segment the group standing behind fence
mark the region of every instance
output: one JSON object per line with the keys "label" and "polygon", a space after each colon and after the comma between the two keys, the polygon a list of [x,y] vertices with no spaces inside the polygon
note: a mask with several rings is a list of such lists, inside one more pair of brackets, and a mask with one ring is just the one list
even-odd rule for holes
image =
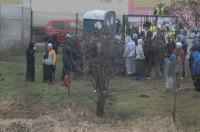
{"label": "group standing behind fence", "polygon": [[[176,33],[176,35],[169,30],[169,27],[165,27],[165,30],[150,26],[144,26],[143,31],[139,32],[136,27],[132,29],[134,30],[129,30],[126,37],[125,36],[124,52],[123,56],[124,58],[126,70],[127,75],[134,76],[137,80],[161,78],[162,77],[166,79],[166,88],[171,89],[174,87],[179,88],[181,80],[185,77],[185,72],[188,75],[190,69],[195,88],[196,90],[200,90],[200,81],[199,77],[200,73],[200,36],[198,32],[194,32],[193,47],[188,53],[188,31],[182,26],[180,26]],[[83,57],[79,43],[72,40],[71,36],[67,34],[62,48],[62,55],[63,67],[61,79],[65,81],[66,75],[70,78],[70,73],[73,72],[77,73],[83,70]],[[52,83],[55,79],[56,65],[58,50],[57,38],[55,35],[47,39],[43,56],[43,83]],[[34,68],[35,58],[34,54],[35,52],[35,43],[30,42],[26,55],[27,59],[27,69],[26,80],[34,82],[35,78],[34,74],[35,74]],[[112,60],[117,64],[117,61]],[[173,83],[176,82],[176,84]]]}
{"label": "group standing behind fence", "polygon": [[170,31],[169,27],[166,26],[164,30],[155,26],[154,27],[148,24],[144,24],[143,30],[139,33],[137,28],[129,29],[125,38],[124,55],[127,75],[135,76],[136,80],[143,80],[144,78],[151,79],[157,78],[161,78],[161,77],[166,79],[166,88],[171,89],[175,87],[180,89],[180,83],[183,78],[191,72],[193,81],[194,81],[195,89],[199,91],[200,89],[200,82],[199,75],[200,71],[197,70],[200,69],[199,53],[200,51],[200,37],[199,32],[194,30],[192,31],[193,35],[193,42],[189,41],[191,33],[187,30],[180,24],[178,29],[175,35],[174,31]]}

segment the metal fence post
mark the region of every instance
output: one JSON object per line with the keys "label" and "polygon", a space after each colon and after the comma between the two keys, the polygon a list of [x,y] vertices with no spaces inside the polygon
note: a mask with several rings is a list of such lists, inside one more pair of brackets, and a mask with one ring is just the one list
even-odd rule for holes
{"label": "metal fence post", "polygon": [[33,41],[32,38],[32,33],[33,21],[33,17],[32,4],[32,0],[30,0],[30,6],[31,14],[30,13],[31,17],[30,32],[30,37],[31,43]]}
{"label": "metal fence post", "polygon": [[22,27],[21,31],[22,29],[21,33],[22,43],[22,49],[24,46],[24,8],[22,6],[21,11],[22,9],[22,14],[21,19],[22,17],[21,21]]}
{"label": "metal fence post", "polygon": [[123,15],[123,24],[122,28],[123,26],[122,35],[122,41],[125,42],[125,36],[126,32],[125,34],[126,30],[125,27],[126,29],[126,15]]}
{"label": "metal fence post", "polygon": [[76,41],[78,38],[78,13],[76,13]]}

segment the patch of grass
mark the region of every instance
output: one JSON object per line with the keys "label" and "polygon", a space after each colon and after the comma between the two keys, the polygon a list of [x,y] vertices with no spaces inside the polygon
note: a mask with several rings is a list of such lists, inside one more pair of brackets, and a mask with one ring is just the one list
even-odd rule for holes
{"label": "patch of grass", "polygon": [[[81,79],[73,80],[72,89],[72,96],[70,97],[67,96],[67,91],[62,85],[60,79],[62,67],[61,54],[61,48],[59,52],[56,75],[56,81],[55,85],[48,85],[42,83],[42,58],[43,46],[38,46],[36,54],[36,83],[29,83],[25,82],[25,75],[26,65],[25,58],[24,54],[12,58],[8,58],[2,62],[0,62],[0,100],[16,100],[18,101],[29,100],[54,101],[74,101],[79,103],[84,104],[89,107],[95,108],[94,102],[90,101],[92,100],[87,97],[82,95],[90,95],[94,94],[92,88],[90,84],[85,78]],[[120,76],[117,78],[115,78],[111,81],[109,91],[109,95],[106,103],[105,116],[113,119],[125,121],[128,124],[137,121],[137,119],[141,119],[150,120],[155,117],[172,117],[173,95],[171,92],[166,92],[164,86],[164,80],[151,80],[137,81],[133,78],[129,77],[124,77]],[[192,88],[192,82],[190,79],[186,79],[182,84],[182,88],[187,88],[187,90],[182,90],[178,92],[177,103],[177,118],[181,120],[185,128],[189,128],[194,127],[198,131],[200,128],[200,115],[199,111],[200,107],[199,103],[200,101],[200,94],[196,93]],[[2,77],[5,80],[1,80]]]}

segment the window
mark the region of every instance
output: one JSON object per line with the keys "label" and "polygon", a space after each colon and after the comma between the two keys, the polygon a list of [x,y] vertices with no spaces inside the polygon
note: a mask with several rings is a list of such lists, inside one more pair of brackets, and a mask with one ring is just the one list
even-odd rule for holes
{"label": "window", "polygon": [[[76,22],[67,22],[66,25],[66,29],[71,30],[76,30]],[[77,25],[78,29],[81,29],[81,25],[79,24]]]}
{"label": "window", "polygon": [[53,22],[52,26],[54,27],[52,28],[59,29],[64,29],[64,22],[62,21],[55,21],[56,22]]}

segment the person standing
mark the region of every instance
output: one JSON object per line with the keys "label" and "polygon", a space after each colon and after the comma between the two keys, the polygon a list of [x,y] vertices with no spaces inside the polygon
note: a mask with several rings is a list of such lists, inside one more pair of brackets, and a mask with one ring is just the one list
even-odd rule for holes
{"label": "person standing", "polygon": [[50,42],[47,46],[48,53],[47,64],[48,79],[49,83],[53,83],[52,82],[54,79],[54,74],[53,76],[54,70],[54,68],[56,64],[56,54],[54,50],[53,51],[53,47],[51,43]]}
{"label": "person standing", "polygon": [[145,66],[144,68],[145,58],[143,48],[143,40],[142,39],[138,39],[138,45],[136,47],[136,80],[139,80],[143,78],[144,76]]}
{"label": "person standing", "polygon": [[35,42],[30,42],[28,47],[26,51],[26,63],[27,61],[26,66],[27,66],[26,71],[26,81],[29,81],[34,82],[35,80],[35,52],[36,48],[35,46]]}
{"label": "person standing", "polygon": [[182,48],[185,54],[187,54],[187,43],[185,33],[187,36],[187,31],[183,30],[185,29],[180,29],[180,34],[178,34],[176,38],[176,42],[178,42],[182,43]]}
{"label": "person standing", "polygon": [[65,40],[62,50],[62,54],[63,68],[61,78],[61,80],[64,80],[65,76],[66,75],[70,76],[70,72],[72,71],[72,62],[73,64],[72,57],[72,53],[73,55],[72,50],[72,43],[71,36],[68,34],[67,33]]}
{"label": "person standing", "polygon": [[125,40],[124,55],[126,67],[126,71],[127,75],[135,75],[136,71],[135,60],[135,49],[136,51],[135,47],[136,49],[135,43],[130,36],[127,36]]}
{"label": "person standing", "polygon": [[147,27],[144,27],[144,31],[141,32],[141,37],[143,38],[144,42],[143,48],[145,57],[145,63],[146,67],[145,68],[145,72],[147,79],[151,79],[152,61],[152,56],[153,58],[152,54],[153,56],[152,52],[153,54],[152,50],[153,46],[152,48],[152,42],[151,37],[152,39],[152,34]]}
{"label": "person standing", "polygon": [[199,92],[200,90],[200,55],[199,51],[195,51],[192,53],[193,63],[191,67],[191,70],[193,82],[194,84],[195,90]]}
{"label": "person standing", "polygon": [[178,42],[177,44],[176,42],[176,50],[175,48],[174,53],[176,56],[175,70],[176,84],[176,88],[180,88],[180,83],[182,78],[183,79],[184,66],[185,58],[185,54],[182,48],[182,43]]}

